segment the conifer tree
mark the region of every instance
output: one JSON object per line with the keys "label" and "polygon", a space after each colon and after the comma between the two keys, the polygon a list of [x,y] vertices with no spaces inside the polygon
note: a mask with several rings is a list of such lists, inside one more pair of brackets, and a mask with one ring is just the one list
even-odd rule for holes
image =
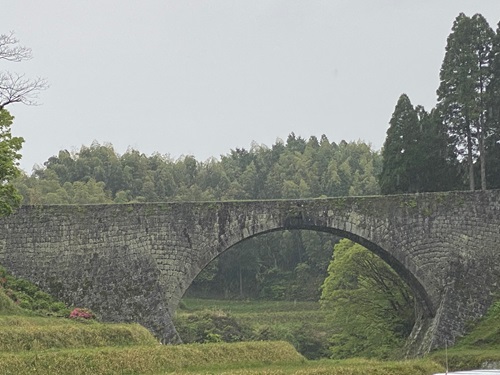
{"label": "conifer tree", "polygon": [[462,13],[455,20],[450,34],[447,41],[446,51],[440,73],[440,85],[437,91],[438,99],[438,106],[443,120],[452,138],[456,154],[460,160],[465,159],[468,167],[469,188],[475,190],[474,167],[475,162],[479,157],[481,165],[481,181],[482,189],[486,189],[485,143],[487,106],[486,89],[491,81],[491,52],[494,33],[483,16],[476,14],[471,18]]}
{"label": "conifer tree", "polygon": [[417,114],[409,98],[406,94],[402,94],[399,99],[393,113],[382,153],[383,162],[382,171],[379,177],[379,182],[382,194],[389,194],[418,191],[418,177],[415,166],[416,165],[415,156],[417,150],[419,127],[419,122]]}
{"label": "conifer tree", "polygon": [[496,33],[493,39],[493,44],[491,54],[491,82],[487,89],[488,113],[487,118],[488,132],[485,141],[485,146],[487,150],[486,158],[488,167],[487,172],[488,188],[500,188],[500,22],[497,27]]}
{"label": "conifer tree", "polygon": [[488,87],[487,94],[488,92],[488,111],[489,109],[488,117],[488,121],[490,128],[494,129],[497,134],[500,127],[500,23],[499,21],[497,28],[495,36],[494,35],[490,59],[491,57],[491,81]]}

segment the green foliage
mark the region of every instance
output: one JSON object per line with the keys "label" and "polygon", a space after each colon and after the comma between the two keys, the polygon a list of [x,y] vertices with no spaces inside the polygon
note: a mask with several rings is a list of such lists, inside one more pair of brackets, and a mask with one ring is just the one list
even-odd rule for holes
{"label": "green foliage", "polygon": [[[446,52],[440,72],[440,85],[437,91],[438,97],[438,108],[442,116],[443,122],[448,129],[457,156],[466,159],[469,171],[468,176],[470,189],[474,190],[475,186],[474,177],[474,163],[479,154],[481,167],[483,174],[485,151],[484,143],[488,132],[486,121],[489,106],[487,98],[489,85],[492,79],[492,53],[494,33],[483,16],[477,14],[472,17],[468,17],[462,13],[455,19],[452,30],[447,41]],[[482,182],[483,188],[486,188],[486,182],[483,175]]]}
{"label": "green foliage", "polygon": [[429,191],[449,190],[455,187],[456,176],[453,175],[453,166],[448,157],[447,148],[448,138],[435,111],[428,113],[421,107],[414,108],[407,95],[403,94],[400,97],[393,113],[382,153],[383,165],[379,180],[380,187],[383,194],[410,193]]}
{"label": "green foliage", "polygon": [[[289,341],[303,355],[309,359],[316,359],[330,356],[328,338],[332,333],[327,314],[320,310],[318,302],[259,301],[236,301],[196,299],[188,298],[183,300],[183,309],[176,311],[175,324],[179,333],[184,342],[204,342],[210,340],[209,334],[215,334],[224,341],[239,340],[267,341],[278,340]],[[228,337],[227,332],[233,333]]]}
{"label": "green foliage", "polygon": [[67,317],[70,311],[65,304],[57,300],[50,295],[42,291],[33,284],[26,280],[16,278],[6,272],[5,268],[0,266],[0,290],[15,303],[14,304],[25,310],[28,310],[40,315]]}
{"label": "green foliage", "polygon": [[380,179],[381,191],[386,194],[390,193],[413,192],[416,188],[414,179],[417,177],[411,169],[411,165],[418,155],[415,155],[415,146],[419,142],[418,135],[419,124],[417,115],[407,95],[403,94],[399,99],[391,119],[382,154],[383,160],[383,167]]}
{"label": "green foliage", "polygon": [[440,71],[440,84],[437,90],[438,102],[435,108],[428,113],[421,107],[413,108],[407,96],[403,94],[400,98],[392,117],[383,151],[383,168],[379,182],[383,193],[398,193],[428,191],[440,191],[462,189],[468,184],[471,191],[476,188],[476,180],[480,176],[482,189],[500,187],[500,108],[500,38],[498,30],[496,34],[482,15],[476,14],[470,18],[461,12],[454,21],[451,33],[448,37],[445,54]]}
{"label": "green foliage", "polygon": [[220,310],[203,310],[194,313],[179,315],[174,319],[174,324],[181,339],[185,343],[229,342],[248,341],[251,339],[251,332],[249,327],[242,325],[230,315]]}
{"label": "green foliage", "polygon": [[5,294],[4,290],[0,288],[0,315],[7,314],[17,314],[22,315],[24,312],[18,305],[14,303],[14,301]]}
{"label": "green foliage", "polygon": [[11,213],[21,203],[21,197],[12,183],[13,179],[19,175],[18,161],[21,157],[20,150],[25,139],[18,137],[12,137],[11,128],[13,118],[8,111],[4,109],[0,109],[0,215],[6,215]]}
{"label": "green foliage", "polygon": [[174,160],[158,154],[147,156],[135,150],[128,150],[124,155],[117,155],[112,145],[93,143],[90,147],[82,146],[79,152],[73,154],[65,150],[47,160],[42,168],[37,168],[31,176],[23,175],[16,183],[23,195],[25,204],[60,203],[109,203],[117,200],[121,202],[140,201],[246,199],[306,198],[311,197],[348,195],[350,190],[357,195],[379,193],[375,178],[380,168],[380,156],[364,143],[343,141],[338,145],[323,135],[320,142],[313,136],[308,141],[291,133],[285,145],[280,140],[270,148],[263,145],[253,145],[250,151],[243,149],[233,150],[219,160],[211,159],[201,163],[191,156]]}
{"label": "green foliage", "polygon": [[338,330],[331,337],[332,358],[346,358],[355,356],[385,358],[395,354],[411,331],[414,323],[414,311],[413,302],[410,291],[400,278],[386,263],[363,247],[344,238],[334,248],[334,255],[328,269],[328,276],[323,283],[321,301],[322,308],[331,313],[331,324]]}
{"label": "green foliage", "polygon": [[262,273],[259,277],[260,278],[259,282],[260,286],[259,297],[265,300],[282,300],[286,299],[286,295],[287,287],[289,281],[291,277],[291,273],[282,271],[276,267],[267,270]]}
{"label": "green foliage", "polygon": [[285,231],[270,233],[249,239],[235,246],[221,256],[212,264],[208,266],[212,271],[205,269],[194,282],[187,295],[217,298],[251,298],[285,300],[318,300],[320,293],[320,286],[325,277],[333,244],[339,239],[328,234],[309,231]]}
{"label": "green foliage", "polygon": [[491,80],[487,88],[487,106],[488,112],[486,117],[487,123],[487,130],[485,142],[485,146],[487,153],[485,159],[486,167],[486,173],[488,184],[488,188],[500,188],[500,25],[499,25],[493,38],[493,42],[491,54],[492,59],[491,64]]}

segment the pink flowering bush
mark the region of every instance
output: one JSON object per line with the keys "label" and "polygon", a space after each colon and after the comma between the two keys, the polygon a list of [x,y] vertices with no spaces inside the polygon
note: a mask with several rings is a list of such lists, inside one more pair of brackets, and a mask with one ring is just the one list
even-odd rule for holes
{"label": "pink flowering bush", "polygon": [[69,316],[70,319],[94,319],[95,317],[93,313],[88,309],[82,308],[76,308],[72,310]]}

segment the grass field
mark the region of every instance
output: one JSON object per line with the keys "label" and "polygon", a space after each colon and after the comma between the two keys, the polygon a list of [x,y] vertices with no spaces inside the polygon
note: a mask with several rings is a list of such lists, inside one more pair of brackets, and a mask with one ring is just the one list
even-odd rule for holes
{"label": "grass field", "polygon": [[[248,342],[189,344],[176,346],[162,345],[144,328],[135,324],[106,324],[81,320],[77,321],[64,318],[42,317],[21,308],[10,300],[0,287],[0,375],[61,375],[162,374],[260,374],[359,375],[363,374],[394,375],[428,375],[444,371],[445,355],[443,351],[433,353],[425,359],[397,362],[356,359],[339,361],[328,359],[312,361],[299,354],[288,341],[252,341]],[[307,327],[316,330],[316,340],[329,333],[328,314],[320,310],[318,304],[310,302],[232,301],[185,299],[177,315],[186,318],[202,312],[213,312],[212,316],[233,316],[253,334],[271,329],[274,336],[291,335],[289,341],[297,340],[294,334],[308,335]],[[473,331],[447,352],[450,370],[477,368],[485,364],[500,360],[500,305],[495,305],[486,318],[479,322]]]}
{"label": "grass field", "polygon": [[315,302],[268,301],[235,301],[215,300],[193,299],[184,299],[182,307],[178,312],[179,316],[187,315],[202,311],[222,311],[235,317],[243,323],[248,325],[253,329],[257,329],[263,327],[273,327],[274,329],[281,330],[291,329],[304,326],[305,324],[314,326],[317,331],[329,332],[333,329],[328,322],[328,313],[320,309],[319,303]]}
{"label": "grass field", "polygon": [[[221,337],[222,341],[238,341],[283,340],[291,343],[302,354],[309,359],[325,358],[330,356],[328,338],[332,335],[334,327],[329,324],[328,313],[320,309],[319,303],[311,302],[276,301],[234,301],[197,299],[185,298],[182,302],[174,321],[180,335],[185,342],[207,342],[216,335]],[[204,335],[207,331],[212,335]]]}
{"label": "grass field", "polygon": [[233,315],[245,322],[254,325],[284,325],[291,326],[295,324],[314,323],[320,325],[328,325],[328,314],[324,311],[320,310],[320,306],[318,302],[267,301],[236,301],[193,299],[185,298],[181,307],[179,314],[187,314],[199,311],[208,310],[223,311]]}
{"label": "grass field", "polygon": [[[67,375],[149,374],[153,375],[168,374],[320,374],[354,375],[367,373],[394,375],[399,374],[426,375],[442,369],[432,361],[382,362],[361,360],[341,361],[328,360],[308,361],[289,343],[281,341],[271,341],[228,343],[191,344],[175,346],[162,345],[143,327],[133,324],[107,324],[50,317],[41,317],[20,308],[7,298],[0,288],[0,375]],[[323,318],[317,304],[308,303],[278,302],[243,303],[222,301],[186,300],[183,313],[206,310],[218,310],[224,308],[256,325],[280,325],[287,327],[300,324],[305,314],[313,314],[316,321],[321,322]],[[297,311],[294,317],[293,308]]]}
{"label": "grass field", "polygon": [[182,303],[181,310],[190,311],[195,311],[207,309],[222,309],[228,312],[238,314],[245,314],[273,312],[288,312],[292,311],[296,312],[303,311],[307,312],[314,311],[320,311],[320,306],[318,302],[286,301],[264,301],[260,300],[256,301],[240,300],[219,300],[209,299],[187,298],[183,298]]}

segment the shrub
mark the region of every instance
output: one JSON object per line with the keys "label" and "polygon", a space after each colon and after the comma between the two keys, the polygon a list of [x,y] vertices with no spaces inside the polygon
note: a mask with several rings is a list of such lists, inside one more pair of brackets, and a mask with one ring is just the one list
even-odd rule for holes
{"label": "shrub", "polygon": [[76,308],[71,311],[71,312],[69,316],[70,319],[81,319],[90,320],[95,318],[94,314],[88,309],[82,308]]}
{"label": "shrub", "polygon": [[16,304],[15,304],[13,300],[6,295],[4,290],[0,287],[0,313],[5,314],[22,314],[23,310],[19,308],[20,307]]}
{"label": "shrub", "polygon": [[20,307],[24,309],[30,310],[32,309],[32,305],[29,301],[25,300],[22,300],[19,304]]}
{"label": "shrub", "polygon": [[[56,312],[67,311],[67,309],[66,305],[62,302],[54,302],[49,305],[51,312]],[[66,313],[65,315],[67,315]],[[69,314],[69,311],[68,312]]]}
{"label": "shrub", "polygon": [[184,343],[227,342],[245,341],[250,339],[251,335],[251,329],[240,323],[230,315],[222,311],[213,311],[205,310],[190,314],[175,317],[175,326],[180,336]]}
{"label": "shrub", "polygon": [[61,302],[56,301],[54,297],[40,290],[38,287],[26,280],[16,278],[6,272],[5,268],[0,266],[0,288],[2,288],[7,296],[17,305],[26,310],[34,311],[36,313],[40,315],[48,315],[64,317],[68,316],[69,312],[65,304]]}

